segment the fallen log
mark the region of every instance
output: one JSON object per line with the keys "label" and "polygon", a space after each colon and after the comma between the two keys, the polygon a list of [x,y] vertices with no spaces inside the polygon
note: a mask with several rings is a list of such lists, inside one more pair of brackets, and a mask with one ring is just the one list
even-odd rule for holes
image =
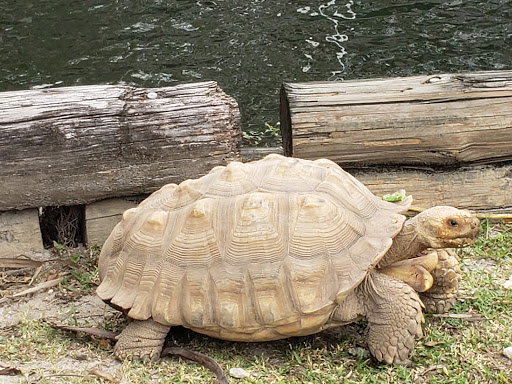
{"label": "fallen log", "polygon": [[0,93],[0,203],[0,210],[20,209],[30,207],[76,205],[113,197],[150,193],[165,184],[203,175],[215,166],[239,159],[239,149],[241,140],[239,111],[236,102],[219,89],[215,81],[152,89],[144,89],[111,85],[86,86],[10,92]]}
{"label": "fallen log", "polygon": [[440,75],[338,82],[288,83],[283,85],[281,93],[281,125],[285,155],[311,159],[327,157],[345,167],[357,167],[386,164],[456,166],[463,164],[487,164],[512,160],[512,71],[492,71],[466,74],[444,74]]}

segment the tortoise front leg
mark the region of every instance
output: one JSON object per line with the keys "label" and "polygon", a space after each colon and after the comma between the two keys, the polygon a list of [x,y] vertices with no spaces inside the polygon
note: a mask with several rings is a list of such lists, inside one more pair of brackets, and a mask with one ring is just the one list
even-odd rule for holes
{"label": "tortoise front leg", "polygon": [[370,351],[379,361],[383,361],[389,364],[407,364],[411,353],[415,345],[415,339],[422,336],[422,325],[423,320],[422,305],[417,293],[406,283],[398,279],[379,272],[374,272],[369,274],[365,281],[358,288],[365,303],[365,313],[368,323],[368,346]]}
{"label": "tortoise front leg", "polygon": [[114,348],[114,353],[117,358],[121,360],[127,358],[135,360],[142,360],[157,361],[160,357],[165,340],[170,327],[158,323],[150,319],[143,321],[135,320],[130,323],[117,338],[118,340]]}
{"label": "tortoise front leg", "polygon": [[444,313],[449,310],[451,306],[455,303],[460,279],[461,281],[461,271],[459,265],[459,261],[458,257],[453,249],[430,249],[422,254],[432,253],[436,253],[438,258],[438,263],[435,269],[431,271],[433,278],[433,284],[431,288],[424,292],[420,293],[420,297],[424,304],[427,312],[438,313]]}

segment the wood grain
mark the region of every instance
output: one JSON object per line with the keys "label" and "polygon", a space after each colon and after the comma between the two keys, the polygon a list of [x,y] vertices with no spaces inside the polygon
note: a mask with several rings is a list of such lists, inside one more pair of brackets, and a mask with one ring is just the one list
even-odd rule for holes
{"label": "wood grain", "polygon": [[0,258],[16,257],[34,251],[39,251],[43,249],[43,245],[39,222],[39,217],[37,209],[29,209],[25,210],[17,211],[0,212]]}
{"label": "wood grain", "polygon": [[405,189],[406,193],[413,196],[413,205],[426,208],[438,205],[451,205],[456,207],[477,210],[501,210],[512,207],[512,164],[496,166],[476,166],[453,170],[441,171],[425,169],[384,168],[374,169],[355,169],[350,172],[370,189],[375,194],[381,197],[385,194]]}
{"label": "wood grain", "polygon": [[458,166],[468,164],[487,164],[512,160],[512,71],[493,71],[465,74],[446,74],[431,76],[333,82],[285,83],[281,93],[281,124],[285,154],[308,159],[327,157],[343,166],[352,168],[373,165],[423,165]]}
{"label": "wood grain", "polygon": [[215,166],[239,159],[239,149],[241,140],[239,111],[236,102],[220,90],[214,81],[153,89],[138,89],[130,87],[103,85],[9,92],[0,93],[0,206],[0,210],[18,209],[28,207],[82,204],[110,197],[132,195],[152,192],[165,184],[203,175]]}
{"label": "wood grain", "polygon": [[86,240],[87,246],[99,245],[103,245],[115,226],[121,221],[123,212],[129,209],[138,206],[136,202],[121,198],[113,198],[96,202],[86,205],[85,210],[85,220]]}

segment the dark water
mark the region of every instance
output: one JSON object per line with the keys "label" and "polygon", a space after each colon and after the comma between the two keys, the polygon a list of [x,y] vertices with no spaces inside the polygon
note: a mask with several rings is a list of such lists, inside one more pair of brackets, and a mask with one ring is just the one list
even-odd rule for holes
{"label": "dark water", "polygon": [[496,69],[512,69],[512,0],[466,1],[403,1],[355,1],[205,0],[98,1],[90,0],[0,0],[0,91],[85,84],[116,83],[152,87],[215,79],[228,94],[236,98],[242,111],[244,130],[262,132],[266,123],[276,126],[278,121],[278,92],[281,83],[287,81],[339,80],[445,72],[461,72]]}

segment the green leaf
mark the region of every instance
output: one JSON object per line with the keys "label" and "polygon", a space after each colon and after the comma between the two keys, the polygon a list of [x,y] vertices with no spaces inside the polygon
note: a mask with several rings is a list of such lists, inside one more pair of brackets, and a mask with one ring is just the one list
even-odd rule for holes
{"label": "green leaf", "polygon": [[53,241],[53,245],[55,249],[60,250],[61,250],[65,249],[65,245],[58,243],[55,241]]}
{"label": "green leaf", "polygon": [[392,194],[387,194],[382,197],[383,200],[390,202],[395,202],[402,201],[405,199],[406,195],[400,192],[396,192]]}

